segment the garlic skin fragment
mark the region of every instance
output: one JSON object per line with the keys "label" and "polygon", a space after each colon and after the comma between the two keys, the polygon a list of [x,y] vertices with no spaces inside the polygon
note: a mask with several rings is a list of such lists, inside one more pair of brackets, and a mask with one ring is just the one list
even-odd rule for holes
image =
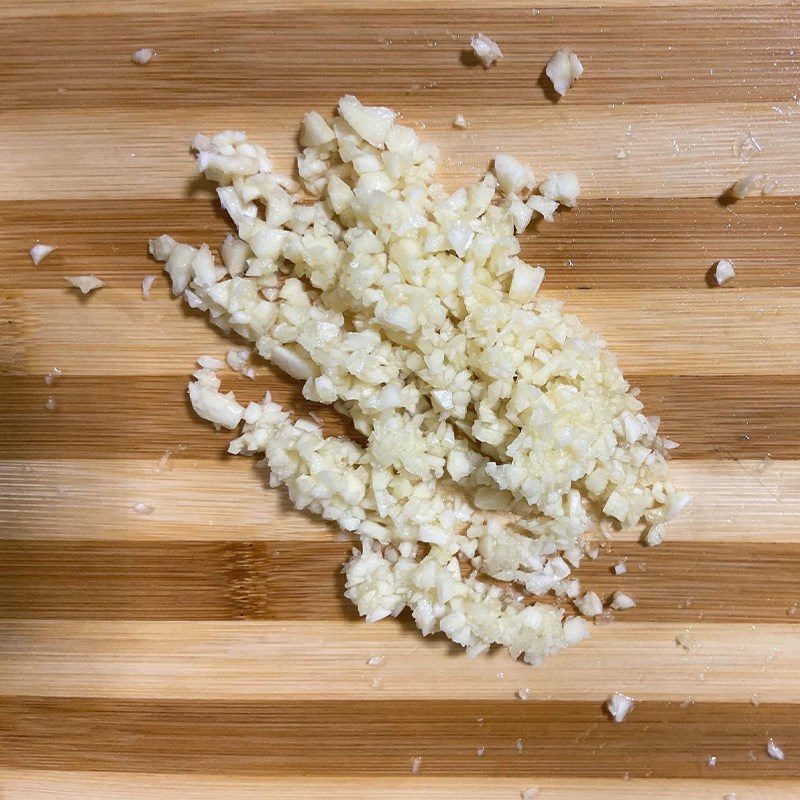
{"label": "garlic skin fragment", "polygon": [[145,275],[142,280],[142,295],[144,299],[150,299],[151,295],[151,289],[154,283],[157,278],[157,275]]}
{"label": "garlic skin fragment", "polygon": [[30,250],[30,256],[34,266],[38,266],[55,248],[53,246],[37,243]]}
{"label": "garlic skin fragment", "polygon": [[780,747],[774,742],[773,738],[769,738],[766,748],[768,754],[770,758],[781,761],[785,760],[785,755],[784,750]]}

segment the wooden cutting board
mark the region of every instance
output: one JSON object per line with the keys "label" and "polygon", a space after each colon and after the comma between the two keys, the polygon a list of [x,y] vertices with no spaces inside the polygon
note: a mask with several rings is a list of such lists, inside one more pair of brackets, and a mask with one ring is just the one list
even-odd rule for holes
{"label": "wooden cutting board", "polygon": [[[125,798],[348,798],[519,798],[522,788],[539,786],[541,800],[770,799],[800,798],[800,444],[800,243],[799,12],[793,3],[698,0],[369,1],[324,0],[6,1],[0,4],[0,591],[0,798]],[[328,525],[292,510],[282,492],[267,489],[249,461],[225,456],[227,438],[194,418],[185,399],[187,376],[200,353],[225,354],[228,343],[171,298],[163,277],[143,300],[140,280],[158,268],[146,255],[147,237],[166,232],[185,242],[217,244],[228,229],[187,153],[193,132],[237,126],[268,146],[280,168],[289,166],[298,120],[311,107],[329,113],[345,92],[393,107],[443,148],[442,178],[453,187],[479,173],[497,150],[514,152],[538,170],[573,169],[585,187],[580,207],[522,237],[523,256],[547,268],[546,289],[606,335],[663,430],[682,443],[673,462],[675,477],[695,498],[662,547],[646,550],[624,535],[580,571],[585,583],[604,594],[624,588],[639,604],[580,646],[533,669],[498,653],[471,661],[436,638],[426,642],[403,620],[366,626],[342,597],[339,566],[349,547]],[[541,71],[556,48],[567,44],[581,56],[587,72],[567,98],[555,105],[542,88]],[[716,199],[737,177],[760,171],[778,180],[776,194],[725,206]],[[225,384],[254,399],[268,386],[281,401],[302,406],[298,387],[263,367],[255,383],[228,375]],[[506,59],[487,72],[462,57],[470,36],[480,30],[498,40]],[[601,706],[613,690],[630,694],[637,702],[625,724],[611,724]],[[107,287],[84,300],[66,286],[64,275],[101,276]],[[738,277],[722,289],[707,285],[708,271],[720,257],[734,260]],[[33,269],[27,251],[37,239],[58,249]],[[144,68],[131,63],[131,52],[149,45],[158,55]],[[767,758],[769,737],[786,750],[784,763]],[[615,578],[610,566],[626,555],[629,573]],[[43,377],[56,366],[64,375],[48,388]],[[457,112],[471,123],[465,131],[452,128]],[[153,507],[151,515],[133,512],[139,500]]]}

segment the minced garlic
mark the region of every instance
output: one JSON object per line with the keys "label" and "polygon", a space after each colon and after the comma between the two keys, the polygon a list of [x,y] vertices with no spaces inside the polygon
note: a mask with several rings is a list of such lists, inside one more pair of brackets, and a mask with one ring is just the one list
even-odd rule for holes
{"label": "minced garlic", "polygon": [[[439,631],[474,655],[498,642],[530,663],[588,637],[591,625],[582,616],[569,615],[552,599],[569,596],[588,617],[603,612],[596,593],[583,594],[571,571],[581,562],[595,504],[624,525],[644,524],[663,537],[664,524],[689,500],[670,483],[657,421],[646,416],[603,341],[555,302],[537,296],[545,271],[520,259],[517,236],[537,213],[550,220],[559,204],[575,205],[580,187],[573,173],[552,174],[537,190],[532,169],[509,154],[497,154],[492,173],[451,193],[433,180],[439,153],[385,107],[367,107],[347,95],[332,120],[312,111],[304,119],[298,168],[301,184],[273,170],[267,151],[237,130],[195,137],[198,168],[217,185],[218,198],[238,231],[223,242],[221,266],[207,245],[198,248],[161,235],[149,245],[190,307],[208,311],[213,324],[250,342],[259,355],[301,382],[306,400],[335,405],[365,438],[363,443],[325,436],[317,422],[293,418],[269,397],[242,405],[221,383],[207,360],[195,373],[188,394],[196,412],[216,425],[240,431],[229,450],[235,454],[262,454],[272,486],[285,485],[294,504],[333,521],[360,540],[345,568],[345,593],[369,623],[409,610],[424,636]],[[534,604],[522,604],[521,588],[538,598]],[[299,203],[303,189],[312,202]]]}

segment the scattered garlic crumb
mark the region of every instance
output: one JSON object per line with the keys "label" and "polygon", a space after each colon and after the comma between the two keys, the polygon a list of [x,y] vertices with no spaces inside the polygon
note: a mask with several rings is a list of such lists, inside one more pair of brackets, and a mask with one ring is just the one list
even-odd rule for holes
{"label": "scattered garlic crumb", "polygon": [[580,191],[580,186],[578,177],[574,173],[567,172],[551,174],[539,187],[540,194],[549,199],[554,200],[563,205],[569,207],[573,207],[577,205],[577,201]]}
{"label": "scattered garlic crumb", "polygon": [[611,606],[616,610],[627,610],[635,607],[637,605],[630,596],[620,591],[616,591],[613,596],[611,602]]}
{"label": "scattered garlic crumb", "polygon": [[529,699],[531,690],[528,686],[523,688],[517,689],[515,693],[517,697],[521,700],[526,701]]}
{"label": "scattered garlic crumb", "polygon": [[616,158],[621,160],[629,157],[630,153],[628,150],[622,148],[620,149],[619,149],[616,155]]}
{"label": "scattered garlic crumb", "polygon": [[476,753],[479,757],[484,755],[485,753],[486,748],[483,746],[477,748]]}
{"label": "scattered garlic crumb", "polygon": [[133,507],[134,512],[141,515],[147,515],[152,514],[154,510],[153,506],[143,501],[137,501]]}
{"label": "scattered garlic crumb", "polygon": [[523,789],[521,793],[522,800],[533,800],[538,796],[539,792],[538,787],[529,787]]}
{"label": "scattered garlic crumb", "polygon": [[44,405],[46,410],[50,411],[54,411],[56,409],[57,405],[55,398],[50,395]]}
{"label": "scattered garlic crumb", "polygon": [[457,128],[467,128],[470,124],[462,114],[457,114],[453,121],[453,126]]}
{"label": "scattered garlic crumb", "polygon": [[735,199],[741,199],[758,191],[763,195],[768,195],[773,194],[777,186],[777,181],[768,177],[761,173],[749,173],[736,181],[729,190],[729,194]]}
{"label": "scattered garlic crumb", "polygon": [[763,149],[751,131],[747,136],[741,134],[734,143],[733,148],[734,153],[743,161],[745,162],[753,156],[761,153]]}
{"label": "scattered garlic crumb", "polygon": [[683,649],[687,651],[700,648],[700,645],[695,638],[691,628],[687,628],[676,636],[676,643]]}
{"label": "scattered garlic crumb", "polygon": [[715,767],[717,763],[717,757],[713,755],[708,757],[708,766],[713,767]]}
{"label": "scattered garlic crumb", "polygon": [[157,463],[155,469],[156,473],[161,473],[167,470],[172,455],[172,451],[168,449],[162,455]]}
{"label": "scattered garlic crumb", "polygon": [[379,666],[383,664],[385,660],[385,656],[373,655],[368,659],[367,664],[371,666]]}
{"label": "scattered garlic crumb", "polygon": [[786,611],[787,616],[796,616],[798,613],[798,607],[799,609],[798,603],[793,603]]}
{"label": "scattered garlic crumb", "polygon": [[566,619],[564,623],[564,636],[568,644],[576,644],[590,636],[590,631],[588,623],[582,617],[574,616]]}
{"label": "scattered garlic crumb", "polygon": [[557,93],[562,96],[566,95],[573,84],[582,74],[584,69],[578,57],[568,49],[559,49],[553,56],[547,65],[545,72]]}
{"label": "scattered garlic crumb", "polygon": [[751,173],[737,180],[730,189],[730,195],[736,199],[740,199],[745,197],[753,191],[761,180],[762,176],[755,173]]}
{"label": "scattered garlic crumb", "polygon": [[760,705],[760,701],[756,693],[753,693],[750,698],[750,704],[756,707]]}
{"label": "scattered garlic crumb", "polygon": [[44,381],[45,385],[50,386],[59,378],[63,375],[62,371],[59,367],[54,367],[50,372],[46,373],[44,377]]}
{"label": "scattered garlic crumb", "polygon": [[55,249],[53,246],[37,243],[30,250],[30,257],[34,265],[37,266]]}
{"label": "scattered garlic crumb", "polygon": [[632,697],[616,692],[606,701],[606,708],[613,719],[615,723],[621,723],[625,718],[632,707],[634,702]]}
{"label": "scattered garlic crumb", "polygon": [[785,755],[783,749],[774,742],[773,738],[769,738],[766,748],[768,755],[773,759],[782,761],[785,760]]}
{"label": "scattered garlic crumb", "polygon": [[516,740],[515,747],[517,751],[518,752],[522,752],[524,747],[523,739],[519,738]]}
{"label": "scattered garlic crumb", "polygon": [[778,179],[769,178],[765,177],[762,183],[761,190],[761,194],[764,196],[768,196],[774,194],[779,184]]}
{"label": "scattered garlic crumb", "polygon": [[594,617],[603,613],[603,605],[601,600],[595,592],[589,591],[582,597],[573,601],[575,605],[583,616],[588,617]]}
{"label": "scattered garlic crumb", "polygon": [[372,678],[372,680],[371,685],[373,689],[376,689],[381,688],[383,682],[381,677],[376,676]]}
{"label": "scattered garlic crumb", "polygon": [[213,371],[216,371],[224,368],[226,362],[213,356],[208,355],[204,355],[197,358],[197,363],[201,368]]}
{"label": "scattered garlic crumb", "polygon": [[479,59],[486,70],[495,62],[503,58],[503,55],[497,43],[482,33],[472,36],[470,43],[475,56]]}
{"label": "scattered garlic crumb", "polygon": [[647,532],[645,538],[645,542],[647,546],[657,546],[662,543],[666,532],[666,526],[662,523],[658,523],[651,526]]}
{"label": "scattered garlic crumb", "polygon": [[411,769],[411,774],[417,774],[420,770],[422,763],[422,756],[414,756],[412,760]]}
{"label": "scattered garlic crumb", "polygon": [[614,566],[613,570],[616,575],[621,575],[627,573],[627,567],[624,559],[620,559]]}
{"label": "scattered garlic crumb", "polygon": [[722,285],[727,281],[735,277],[735,272],[733,264],[730,260],[722,259],[717,262],[715,270],[715,278],[718,285]]}
{"label": "scattered garlic crumb", "polygon": [[252,353],[248,347],[241,349],[229,349],[226,355],[226,361],[229,367],[234,370],[251,379],[255,379],[255,370],[247,363]]}
{"label": "scattered garlic crumb", "polygon": [[155,51],[151,48],[141,48],[133,53],[132,57],[132,61],[140,65],[144,65],[150,62],[155,55]]}
{"label": "scattered garlic crumb", "polygon": [[69,282],[73,287],[77,288],[85,295],[104,286],[105,285],[103,281],[91,275],[82,275],[80,276],[66,276],[65,280]]}
{"label": "scattered garlic crumb", "polygon": [[150,299],[150,292],[153,285],[158,275],[145,275],[142,280],[142,294],[145,299]]}

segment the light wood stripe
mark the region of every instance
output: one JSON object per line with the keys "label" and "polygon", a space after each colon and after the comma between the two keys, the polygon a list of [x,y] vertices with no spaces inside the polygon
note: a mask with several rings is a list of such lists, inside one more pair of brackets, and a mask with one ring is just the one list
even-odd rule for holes
{"label": "light wood stripe", "polygon": [[[56,459],[0,461],[0,538],[42,540],[85,539],[103,541],[302,541],[331,542],[336,534],[334,527],[313,516],[292,510],[282,490],[268,490],[252,459],[236,458],[217,463],[210,459],[198,460],[191,451],[175,453],[167,471],[156,474],[157,452],[151,460]],[[800,515],[800,462],[794,461],[673,460],[671,468],[675,481],[693,493],[692,503],[670,524],[669,541],[740,543],[744,546],[777,543],[800,544],[800,531],[795,521]],[[148,502],[154,509],[151,515],[135,514],[132,508],[137,501]],[[633,542],[638,534],[621,532],[618,541]]]}
{"label": "light wood stripe", "polygon": [[292,779],[261,777],[138,773],[82,772],[13,769],[0,771],[0,783],[6,800],[107,800],[110,796],[120,800],[151,800],[155,797],[179,798],[183,800],[295,800],[299,797],[309,800],[410,800],[462,800],[466,797],[477,797],[483,800],[518,800],[524,787],[539,787],[542,797],[551,800],[666,800],[718,800],[731,793],[744,800],[798,800],[800,794],[792,781],[771,780],[769,784],[748,778],[723,779],[705,778],[676,779],[596,778],[551,778],[534,773],[518,778],[468,776],[464,777],[430,778],[423,774],[394,778],[371,776],[368,781],[342,776],[335,779],[306,777]]}
{"label": "light wood stripe", "polygon": [[[443,156],[439,177],[454,188],[484,172],[496,151],[508,151],[530,161],[539,176],[567,168],[579,172],[583,199],[614,197],[717,197],[744,173],[764,171],[777,178],[779,195],[800,195],[800,176],[795,168],[796,137],[789,113],[796,107],[789,97],[795,86],[770,103],[690,103],[682,91],[690,83],[682,73],[681,103],[668,105],[615,104],[613,95],[593,99],[602,105],[586,106],[571,102],[510,112],[501,107],[490,86],[483,87],[474,101],[456,98],[387,95],[374,88],[362,99],[396,105],[406,123],[425,126],[425,138],[441,146]],[[331,110],[338,94],[270,104],[266,110],[247,105],[173,108],[153,126],[151,109],[89,107],[85,110],[0,111],[0,157],[6,165],[5,179],[0,186],[0,201],[20,199],[57,201],[98,198],[179,198],[207,188],[197,180],[187,146],[195,132],[235,127],[246,130],[252,139],[267,145],[277,169],[291,169],[297,150],[295,138],[299,122],[311,103],[323,111]],[[750,132],[755,132],[763,153],[745,165],[734,148]],[[472,122],[469,130],[453,130],[450,120],[461,112]],[[467,74],[466,96],[475,96],[475,80],[486,76]],[[511,95],[517,107],[525,100],[516,84]],[[634,85],[638,80],[619,77],[616,85]],[[631,151],[628,159],[617,159],[620,148]],[[127,65],[128,49],[116,56]],[[263,84],[259,91],[269,97],[269,89]],[[148,77],[136,72],[138,82]]]}
{"label": "light wood stripe", "polygon": [[[320,698],[350,700],[360,704],[372,699],[407,698],[513,700],[517,688],[531,687],[533,700],[601,701],[617,690],[641,700],[687,700],[729,702],[748,706],[753,695],[762,703],[800,703],[800,640],[796,623],[692,623],[691,639],[697,646],[688,650],[676,644],[676,637],[690,628],[686,622],[624,624],[594,627],[591,639],[533,668],[498,651],[479,659],[455,658],[454,646],[437,636],[423,641],[412,622],[388,620],[372,625],[356,619],[346,622],[261,622],[9,621],[0,623],[0,694],[32,696],[225,700],[282,699],[290,703]],[[366,665],[373,655],[386,657],[380,668]]]}
{"label": "light wood stripe", "polygon": [[[607,8],[717,8],[728,9],[735,7],[732,0],[572,0],[539,0],[533,9],[529,0],[492,0],[492,8],[512,10],[529,13],[542,9]],[[7,0],[0,8],[0,18],[50,17],[60,15],[79,17],[120,13],[119,0]],[[159,0],[125,0],[124,11],[128,14],[181,14],[189,12],[236,13],[265,10],[267,4],[261,0],[185,0],[178,6]],[[274,11],[291,10],[306,13],[321,10],[363,10],[363,3],[358,0],[269,0],[268,8]],[[437,4],[436,9],[475,9],[481,11],[486,9],[485,0],[442,0]],[[430,0],[404,0],[403,7],[426,10],[430,8]],[[374,10],[397,9],[397,3],[390,0],[376,0],[370,7]],[[751,0],[750,6],[784,6],[787,0]]]}
{"label": "light wood stripe", "polygon": [[[55,103],[61,109],[86,107],[87,99],[99,106],[149,109],[220,105],[234,98],[243,105],[272,107],[286,102],[329,103],[348,91],[378,99],[413,91],[414,85],[431,87],[423,94],[428,103],[457,100],[477,85],[498,103],[519,109],[523,105],[551,106],[551,97],[536,83],[554,51],[563,45],[565,27],[587,70],[569,97],[569,104],[596,103],[599,97],[617,103],[675,103],[676,92],[683,102],[785,102],[797,89],[793,59],[789,52],[800,30],[800,19],[794,10],[768,7],[739,9],[734,4],[723,12],[705,8],[547,9],[536,15],[516,9],[493,9],[490,18],[483,9],[383,8],[379,17],[370,8],[322,10],[304,16],[302,47],[285,47],[297,24],[296,10],[251,9],[246,16],[225,12],[194,15],[107,15],[7,20],[4,59],[7,66],[0,84],[6,110],[45,108]],[[483,28],[501,44],[506,59],[494,69],[484,71],[474,60],[466,65],[462,56],[472,34]],[[144,71],[130,61],[131,52],[147,44],[159,53]],[[28,41],[48,40],[48,52],[33,58]],[[104,81],[86,86],[86,74],[103,73]],[[403,69],[387,69],[387,62],[402,63]],[[694,27],[694,37],[685,37],[686,25]]]}
{"label": "light wood stripe", "polygon": [[[627,372],[648,375],[800,375],[800,289],[716,289],[654,290],[542,291],[541,296],[565,299],[566,309],[578,315],[586,325],[604,335]],[[8,291],[0,301],[0,365],[7,372],[43,374],[57,364],[65,373],[101,375],[188,373],[198,355],[232,345],[199,314],[191,313],[169,297],[164,283],[150,301],[143,299],[139,290],[108,287],[83,298],[65,284],[64,289]],[[743,353],[752,353],[754,357],[742,358]]]}
{"label": "light wood stripe", "polygon": [[[786,197],[755,198],[727,207],[710,198],[588,200],[572,211],[559,213],[555,224],[540,223],[521,237],[522,257],[547,268],[546,289],[613,288],[626,285],[639,289],[688,288],[707,289],[708,270],[722,255],[734,259],[737,269],[736,288],[800,286],[797,252],[800,247],[800,220],[795,199]],[[160,267],[147,257],[147,239],[165,230],[177,239],[198,245],[204,241],[215,247],[231,229],[210,199],[200,196],[183,200],[91,200],[45,203],[30,201],[0,202],[0,214],[6,222],[0,233],[0,256],[7,268],[0,276],[0,287],[5,289],[64,288],[63,278],[77,270],[101,273],[115,288],[140,287],[143,274],[160,273]],[[32,268],[28,252],[34,236],[59,248],[37,269]]]}
{"label": "light wood stripe", "polygon": [[[697,776],[794,779],[800,778],[800,761],[789,759],[779,764],[767,757],[764,747],[767,730],[791,752],[800,746],[800,706],[770,705],[747,708],[732,704],[698,704],[682,709],[676,704],[642,702],[621,726],[609,721],[599,703],[463,701],[456,704],[425,699],[400,703],[380,700],[355,703],[344,701],[296,700],[290,704],[263,701],[152,701],[33,698],[0,698],[4,731],[0,731],[0,767],[100,770],[133,769],[148,772],[195,772],[283,776],[287,774],[409,777],[412,757],[421,756],[425,776],[527,777],[533,775],[580,777],[693,777]],[[517,737],[529,744],[521,753],[514,748]],[[713,771],[706,764],[711,753],[719,759]],[[486,747],[483,757],[476,754],[478,747]]]}
{"label": "light wood stripe", "polygon": [[[261,542],[101,542],[82,540],[32,541],[0,540],[0,619],[151,620],[354,620],[357,616],[354,606],[342,600],[341,566],[352,550],[352,542],[287,541],[280,544]],[[741,620],[800,624],[797,602],[800,598],[800,545],[757,545],[667,542],[657,548],[644,548],[634,543],[619,543],[605,549],[596,561],[586,559],[577,573],[585,590],[591,589],[607,600],[618,589],[635,597],[637,608],[616,615],[619,622],[737,622]],[[621,557],[627,560],[628,571],[623,577],[613,575],[612,567]],[[706,570],[713,569],[714,581],[708,581]],[[87,591],[93,596],[91,606],[86,603]]]}

